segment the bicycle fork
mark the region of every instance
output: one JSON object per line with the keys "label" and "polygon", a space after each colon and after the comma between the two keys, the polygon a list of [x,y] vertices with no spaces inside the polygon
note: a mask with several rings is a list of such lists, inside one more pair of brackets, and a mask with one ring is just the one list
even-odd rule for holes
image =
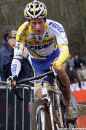
{"label": "bicycle fork", "polygon": [[[59,127],[63,128],[64,128],[62,114],[61,107],[59,97],[59,95],[56,96],[58,105],[57,108],[58,106],[59,118],[60,124],[61,126]],[[51,122],[52,130],[55,130],[54,122],[53,111],[53,104],[54,103],[50,102],[49,110],[50,112],[50,116]],[[57,123],[56,128],[59,130],[59,128],[58,124]]]}
{"label": "bicycle fork", "polygon": [[[57,80],[55,78],[54,83],[54,89],[56,90],[56,94],[55,92],[57,106],[56,106],[58,109],[59,117],[59,121],[61,126],[59,127],[64,128],[63,120],[61,106],[60,99],[60,95],[61,93],[58,88],[59,88],[57,84]],[[56,125],[56,126],[58,130],[58,125]]]}
{"label": "bicycle fork", "polygon": [[50,111],[50,116],[51,122],[52,130],[54,130],[54,124],[53,113],[53,109],[52,105],[53,107],[52,103],[51,101],[49,109]]}
{"label": "bicycle fork", "polygon": [[61,128],[64,128],[63,120],[62,115],[61,106],[60,101],[58,93],[56,96],[57,104],[59,115],[59,119],[61,126]]}

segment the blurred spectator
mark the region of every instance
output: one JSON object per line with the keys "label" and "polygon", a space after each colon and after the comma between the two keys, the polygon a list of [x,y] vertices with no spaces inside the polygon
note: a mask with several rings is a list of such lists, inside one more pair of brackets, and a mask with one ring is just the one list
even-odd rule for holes
{"label": "blurred spectator", "polygon": [[81,81],[82,81],[86,80],[86,67],[82,62],[80,65],[81,67],[78,71],[78,76],[80,80]]}
{"label": "blurred spectator", "polygon": [[74,66],[76,73],[77,78],[79,85],[80,89],[81,87],[81,81],[85,80],[86,78],[85,79],[86,75],[86,71],[85,73],[86,69],[85,71],[86,67],[85,60],[82,59],[84,58],[81,58],[76,54],[74,58]]}
{"label": "blurred spectator", "polygon": [[[14,48],[16,41],[16,39],[17,27],[12,25],[8,25],[5,29],[3,36],[4,38],[4,42],[2,48],[0,50],[0,68],[1,80],[6,81],[9,76],[11,76],[11,63],[13,58]],[[33,76],[33,71],[31,66],[26,57],[27,57],[29,52],[28,52],[26,47],[25,46],[23,53],[24,59],[23,57],[21,66],[22,68],[18,78],[18,80],[25,78],[28,78]],[[30,101],[29,97],[30,99],[29,95],[30,96],[28,92],[28,96],[25,100],[25,106],[26,104],[25,110],[25,114],[24,112],[25,118],[25,123],[24,130],[30,129],[29,128],[29,122],[28,124],[29,120],[28,105],[29,99]],[[8,130],[14,129],[12,128],[13,126],[11,125],[11,129]],[[22,117],[19,114],[20,118]],[[20,92],[21,94],[21,91],[17,91]]]}
{"label": "blurred spectator", "polygon": [[86,67],[86,56],[83,56],[82,58],[82,62]]}
{"label": "blurred spectator", "polygon": [[[7,80],[7,79],[11,74],[11,63],[13,58],[14,48],[16,41],[16,39],[17,27],[12,25],[8,25],[5,29],[3,36],[4,38],[4,43],[1,49],[0,50],[0,60],[1,58],[0,63],[1,61],[0,65],[1,79],[5,81]],[[21,71],[19,75],[19,79],[18,80],[25,78],[27,78],[33,76],[33,71],[31,66],[27,60],[26,59],[26,58],[23,58],[21,67],[22,67]],[[28,53],[26,50],[26,47],[24,52],[25,53],[23,53],[25,57],[27,57]]]}
{"label": "blurred spectator", "polygon": [[72,56],[71,55],[67,62],[67,69],[66,70],[68,75],[70,79],[70,81],[71,83],[78,82],[78,85],[80,89],[82,89],[81,86],[81,81],[82,81],[86,80],[86,61],[85,57],[81,57],[81,59],[76,53],[74,57]]}
{"label": "blurred spectator", "polygon": [[71,83],[77,82],[76,71],[75,73],[74,64],[74,57],[70,56],[70,57],[67,62],[67,70],[66,70],[69,77]]}
{"label": "blurred spectator", "polygon": [[77,54],[75,54],[74,59],[74,67],[76,70],[80,69],[80,66],[81,60]]}
{"label": "blurred spectator", "polygon": [[69,77],[71,83],[77,82],[76,72],[75,71],[73,67],[69,67],[67,70],[67,73]]}
{"label": "blurred spectator", "polygon": [[74,57],[70,55],[70,57],[67,62],[69,68],[70,67],[74,68]]}
{"label": "blurred spectator", "polygon": [[12,25],[8,26],[7,26],[5,30],[3,35],[4,41],[4,43],[1,49],[0,50],[0,55],[1,61],[0,62],[1,62],[0,66],[1,78],[3,80],[7,80],[7,79],[11,74],[11,70],[10,66],[13,56],[13,48],[16,42],[15,37],[16,37],[17,27],[16,27]]}
{"label": "blurred spectator", "polygon": [[79,73],[81,60],[78,55],[79,54],[75,54],[74,59],[74,66],[76,73],[77,80],[78,82],[80,90],[81,88],[81,81]]}
{"label": "blurred spectator", "polygon": [[[0,68],[0,79],[1,81],[2,73],[2,68]],[[0,64],[2,64],[2,57],[0,55]]]}

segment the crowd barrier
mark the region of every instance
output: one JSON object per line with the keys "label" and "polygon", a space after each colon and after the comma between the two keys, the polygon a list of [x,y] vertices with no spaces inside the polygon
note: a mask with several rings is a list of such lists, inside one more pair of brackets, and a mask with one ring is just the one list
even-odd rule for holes
{"label": "crowd barrier", "polygon": [[30,89],[29,92],[27,88],[17,88],[17,92],[21,95],[23,99],[22,101],[17,98],[12,89],[10,92],[10,88],[7,86],[0,86],[0,130],[31,130],[31,119],[29,109],[30,111],[29,107],[30,109],[30,105],[32,102],[33,98],[32,94],[33,96],[32,92],[33,93]]}
{"label": "crowd barrier", "polygon": [[[0,86],[0,130],[31,130],[31,123],[30,110],[30,106],[33,100],[33,91],[31,90],[28,91],[28,89],[24,87],[25,88],[17,88],[18,93],[23,97],[23,101],[20,101],[16,96],[13,91],[14,90],[10,90],[10,88],[6,85],[2,86]],[[77,99],[78,103],[81,105],[83,105],[83,103],[86,103],[86,82],[82,82],[82,89],[80,88],[79,87],[77,83],[73,84],[71,84],[71,89],[73,93]],[[77,123],[78,121],[78,127],[81,128],[86,128],[86,114],[82,114],[80,115],[79,116]],[[86,106],[85,107],[86,109]]]}

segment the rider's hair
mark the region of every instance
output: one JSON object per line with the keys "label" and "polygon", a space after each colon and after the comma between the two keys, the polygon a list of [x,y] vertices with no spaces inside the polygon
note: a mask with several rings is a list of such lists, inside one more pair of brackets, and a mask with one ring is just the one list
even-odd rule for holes
{"label": "rider's hair", "polygon": [[16,26],[12,25],[7,25],[5,28],[5,29],[3,33],[3,37],[5,41],[7,41],[7,37],[11,37],[11,32],[18,29]]}
{"label": "rider's hair", "polygon": [[47,9],[44,3],[40,2],[36,0],[33,1],[26,5],[24,12],[24,14],[25,18],[29,19],[40,18],[46,18],[47,14]]}
{"label": "rider's hair", "polygon": [[[42,18],[44,19],[44,22],[46,22],[46,18]],[[31,19],[28,19],[29,23]]]}

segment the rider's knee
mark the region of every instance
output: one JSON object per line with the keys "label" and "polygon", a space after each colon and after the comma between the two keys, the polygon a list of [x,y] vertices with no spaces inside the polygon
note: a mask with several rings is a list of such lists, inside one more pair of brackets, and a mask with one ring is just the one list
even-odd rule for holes
{"label": "rider's knee", "polygon": [[43,88],[47,89],[45,90],[51,89],[51,85],[47,82],[44,82],[43,85],[40,81],[40,83],[35,83],[34,87],[35,86],[34,92],[35,96],[35,98],[43,99],[42,98],[42,97],[44,93],[44,89]]}

